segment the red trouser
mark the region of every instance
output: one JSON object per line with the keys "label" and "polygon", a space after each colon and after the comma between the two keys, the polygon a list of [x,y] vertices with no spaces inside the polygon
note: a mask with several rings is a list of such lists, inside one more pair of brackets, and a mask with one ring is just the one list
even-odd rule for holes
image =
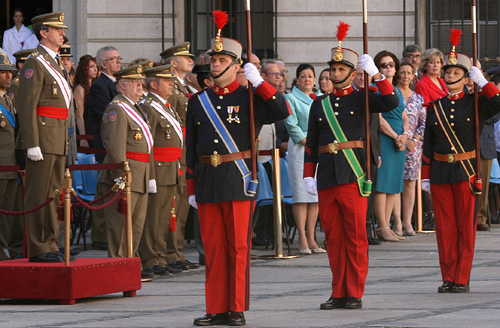
{"label": "red trouser", "polygon": [[476,232],[476,201],[477,197],[472,194],[469,187],[468,181],[463,181],[451,184],[431,184],[431,194],[434,208],[436,233],[439,255],[440,265],[443,281],[449,281],[459,284],[468,284],[473,260]]}
{"label": "red trouser", "polygon": [[352,297],[361,298],[364,292],[365,283],[368,271],[368,245],[366,229],[367,198],[360,195],[357,183],[352,183],[335,186],[319,191],[319,213],[322,226],[325,232],[329,261],[333,277],[332,282],[332,292],[331,297],[337,298],[346,297]]}
{"label": "red trouser", "polygon": [[205,266],[206,272],[206,310],[208,314],[224,313],[229,311],[242,312],[249,309],[250,274],[250,256],[252,231],[250,221],[250,211],[251,201],[230,201],[219,203],[198,203],[199,221],[206,258]]}

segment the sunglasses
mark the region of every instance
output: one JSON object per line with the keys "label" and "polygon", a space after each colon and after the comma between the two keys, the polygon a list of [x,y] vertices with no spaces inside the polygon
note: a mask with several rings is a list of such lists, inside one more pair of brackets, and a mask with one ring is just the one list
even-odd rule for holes
{"label": "sunglasses", "polygon": [[388,63],[381,63],[380,66],[381,68],[385,69],[389,67],[394,68],[395,66],[395,62],[390,62]]}

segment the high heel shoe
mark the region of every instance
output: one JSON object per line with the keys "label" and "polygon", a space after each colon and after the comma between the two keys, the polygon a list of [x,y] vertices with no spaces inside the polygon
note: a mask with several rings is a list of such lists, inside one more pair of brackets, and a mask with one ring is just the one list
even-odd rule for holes
{"label": "high heel shoe", "polygon": [[400,240],[405,240],[405,236],[404,238],[403,235],[402,231],[394,231],[390,229],[391,234],[396,238]]}
{"label": "high heel shoe", "polygon": [[322,253],[326,253],[326,250],[320,247],[316,248],[311,248],[312,253],[317,254]]}
{"label": "high heel shoe", "polygon": [[380,241],[384,241],[397,242],[399,241],[399,239],[395,237],[389,232],[390,237],[386,237],[381,234],[381,231],[387,231],[385,230],[393,231],[389,228],[388,227],[384,228],[378,228],[376,229],[377,233],[378,236]]}
{"label": "high heel shoe", "polygon": [[413,230],[407,230],[403,228],[403,232],[405,236],[415,236],[416,234],[417,233]]}
{"label": "high heel shoe", "polygon": [[305,255],[311,255],[312,253],[311,249],[307,248],[309,249],[299,249],[299,253]]}

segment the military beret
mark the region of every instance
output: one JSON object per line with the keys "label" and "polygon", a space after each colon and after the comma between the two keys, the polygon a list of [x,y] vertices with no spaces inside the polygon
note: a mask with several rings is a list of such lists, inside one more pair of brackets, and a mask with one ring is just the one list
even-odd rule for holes
{"label": "military beret", "polygon": [[20,50],[14,53],[13,55],[16,59],[18,62],[23,61],[24,61],[28,58],[30,54],[36,50],[37,49],[22,49],[24,50]]}
{"label": "military beret", "polygon": [[168,58],[174,56],[187,56],[194,57],[194,55],[189,52],[190,50],[190,42],[186,42],[179,44],[169,48],[160,53],[161,58]]}
{"label": "military beret", "polygon": [[8,57],[5,53],[1,53],[0,56],[0,71],[6,71],[17,70],[11,64]]}
{"label": "military beret", "polygon": [[46,25],[44,26],[51,26],[53,27],[67,29],[68,27],[64,25],[64,12],[53,12],[55,13],[50,13],[37,16],[32,18],[31,22],[32,22],[33,27]]}
{"label": "military beret", "polygon": [[158,77],[169,78],[173,78],[174,76],[172,72],[173,66],[172,64],[165,64],[167,65],[158,66],[150,68],[144,69],[143,74],[147,77]]}

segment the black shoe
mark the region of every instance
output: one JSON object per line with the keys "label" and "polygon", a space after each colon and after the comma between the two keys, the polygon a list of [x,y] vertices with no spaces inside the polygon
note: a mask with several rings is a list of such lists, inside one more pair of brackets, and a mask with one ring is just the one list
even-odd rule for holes
{"label": "black shoe", "polygon": [[184,270],[189,270],[190,268],[188,264],[182,261],[177,261],[171,264],[171,266],[175,267],[173,268],[178,268]]}
{"label": "black shoe", "polygon": [[32,257],[29,258],[29,262],[48,262],[46,263],[55,262],[62,262],[65,260],[58,255],[59,254],[49,252],[44,254]]}
{"label": "black shoe", "polygon": [[[75,256],[81,253],[79,252],[81,251],[75,250],[74,250],[70,249],[70,254],[71,256]],[[59,248],[60,252],[64,253],[65,248],[63,247],[61,247]]]}
{"label": "black shoe", "polygon": [[159,266],[160,265],[156,265],[151,267],[150,267],[144,270],[145,271],[152,273],[155,275],[165,276],[170,274],[166,269]]}
{"label": "black shoe", "polygon": [[174,273],[173,274],[179,273],[183,271],[182,269],[171,266],[167,264],[163,267],[163,268],[170,273]]}
{"label": "black shoe", "polygon": [[182,263],[184,263],[188,265],[190,269],[194,269],[199,268],[200,265],[197,263],[189,262],[191,261],[187,260]]}
{"label": "black shoe", "polygon": [[[54,254],[56,254],[60,257],[61,257],[64,262],[65,258],[65,254],[60,251],[59,251]],[[76,261],[76,258],[70,254],[70,262],[72,262]]]}
{"label": "black shoe", "polygon": [[152,281],[153,276],[154,278],[154,273],[150,272],[146,270],[141,270],[141,282],[145,282]]}
{"label": "black shoe", "polygon": [[455,284],[450,290],[451,293],[465,293],[470,291],[469,285],[467,284]]}
{"label": "black shoe", "polygon": [[264,240],[258,237],[254,237],[252,240],[252,246],[267,246],[268,244],[269,243]]}
{"label": "black shoe", "polygon": [[108,246],[107,243],[96,242],[94,241],[91,246],[91,250],[108,250]]}
{"label": "black shoe", "polygon": [[362,301],[360,298],[348,297],[347,300],[345,307],[347,309],[361,309],[362,307]]}
{"label": "black shoe", "polygon": [[246,325],[246,320],[243,312],[230,312],[229,315],[229,321],[228,326],[242,326]]}
{"label": "black shoe", "polygon": [[442,284],[443,285],[438,287],[438,293],[446,293],[451,291],[451,290],[454,285],[454,283],[450,281],[446,281]]}
{"label": "black shoe", "polygon": [[205,255],[199,255],[199,265],[201,266],[205,266]]}
{"label": "black shoe", "polygon": [[368,241],[369,245],[381,245],[381,242],[377,239],[370,237],[368,237]]}
{"label": "black shoe", "polygon": [[477,231],[491,231],[491,229],[488,225],[484,224],[477,224]]}
{"label": "black shoe", "polygon": [[194,319],[194,320],[193,324],[197,326],[201,326],[222,325],[227,325],[229,322],[229,313],[221,313],[219,314],[206,314],[205,316],[198,318]]}
{"label": "black shoe", "polygon": [[335,309],[344,308],[346,305],[347,298],[336,298],[330,297],[325,303],[321,303],[320,305],[320,309],[325,310]]}
{"label": "black shoe", "polygon": [[21,259],[23,258],[23,254],[18,254],[12,257],[11,258],[12,260]]}

